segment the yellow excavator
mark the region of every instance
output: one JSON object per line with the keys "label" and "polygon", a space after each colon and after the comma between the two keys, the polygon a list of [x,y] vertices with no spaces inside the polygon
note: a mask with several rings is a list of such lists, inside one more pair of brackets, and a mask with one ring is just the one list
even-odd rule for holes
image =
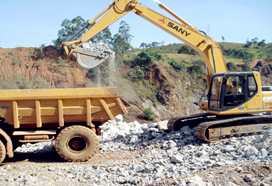
{"label": "yellow excavator", "polygon": [[197,137],[205,141],[214,142],[228,137],[262,133],[271,128],[272,128],[272,115],[261,113],[271,113],[272,109],[272,91],[266,91],[262,90],[260,75],[258,72],[228,72],[226,64],[220,46],[211,38],[201,31],[191,25],[157,0],[153,0],[163,9],[173,16],[176,20],[171,19],[139,3],[138,0],[116,0],[90,21],[80,32],[87,27],[91,26],[89,30],[78,40],[72,40],[73,38],[62,44],[67,55],[79,63],[79,65],[85,68],[92,68],[98,65],[110,57],[112,53],[108,47],[104,44],[87,43],[94,36],[129,12],[133,12],[137,15],[152,23],[191,47],[198,52],[205,62],[207,71],[206,77],[208,90],[207,101],[201,103],[199,108],[205,112],[188,116],[171,118],[168,123],[168,128],[170,131],[179,129],[184,126],[188,125],[192,127],[196,126],[196,133]]}

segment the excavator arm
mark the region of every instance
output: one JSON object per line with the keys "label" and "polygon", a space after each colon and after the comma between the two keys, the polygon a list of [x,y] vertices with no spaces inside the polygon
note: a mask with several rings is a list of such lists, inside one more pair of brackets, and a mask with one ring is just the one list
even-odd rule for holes
{"label": "excavator arm", "polygon": [[[133,12],[151,23],[157,26],[178,39],[191,47],[199,53],[205,62],[207,67],[207,82],[209,86],[211,76],[215,73],[227,72],[226,64],[220,47],[212,38],[201,32],[196,28],[192,26],[168,8],[157,0],[156,1],[159,5],[159,7],[165,10],[179,21],[175,21],[161,14],[156,12],[141,4],[136,0],[116,0],[106,8],[92,20],[88,21],[88,25],[92,25],[95,21],[96,23],[78,40],[65,42],[62,44],[68,56],[77,60],[82,67],[91,68],[98,65],[108,58],[112,53],[107,49],[103,49],[99,51],[92,51],[79,47],[84,43],[89,40],[104,29],[125,15],[129,12]],[[84,57],[86,57],[83,62],[79,60]],[[68,47],[68,46],[70,46],[70,51]]]}

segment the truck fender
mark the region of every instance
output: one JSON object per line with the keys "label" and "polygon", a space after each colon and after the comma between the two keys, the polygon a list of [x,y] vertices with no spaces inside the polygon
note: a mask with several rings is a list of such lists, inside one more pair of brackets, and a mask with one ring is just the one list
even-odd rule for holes
{"label": "truck fender", "polygon": [[13,149],[13,145],[10,137],[5,131],[0,128],[0,136],[2,136],[6,141],[6,148],[7,156],[10,158],[14,157]]}

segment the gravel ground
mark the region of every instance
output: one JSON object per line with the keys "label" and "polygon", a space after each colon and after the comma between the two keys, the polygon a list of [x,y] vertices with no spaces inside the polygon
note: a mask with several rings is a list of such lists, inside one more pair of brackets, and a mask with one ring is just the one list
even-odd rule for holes
{"label": "gravel ground", "polygon": [[109,185],[150,185],[211,186],[215,185],[224,186],[228,185],[232,186],[237,185],[272,185],[272,129],[268,130],[264,135],[236,137],[215,143],[206,143],[198,140],[194,134],[194,129],[188,127],[184,127],[179,131],[168,133],[160,129],[166,122],[147,124],[140,124],[136,121],[129,123],[123,122],[122,116],[118,115],[114,121],[109,121],[101,127],[104,133],[99,139],[99,153],[87,162],[81,163],[76,163],[64,162],[57,154],[54,148],[54,142],[47,143],[25,144],[21,147],[16,148],[14,159],[7,159],[0,167],[0,185]]}

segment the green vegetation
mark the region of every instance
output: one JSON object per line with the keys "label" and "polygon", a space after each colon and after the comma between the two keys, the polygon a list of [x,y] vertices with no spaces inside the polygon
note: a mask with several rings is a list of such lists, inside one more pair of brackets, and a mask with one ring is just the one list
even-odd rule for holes
{"label": "green vegetation", "polygon": [[9,52],[7,56],[5,57],[8,58],[9,58],[15,55],[14,54],[11,50],[11,52]]}
{"label": "green vegetation", "polygon": [[139,59],[138,57],[137,63],[140,65],[149,65],[153,63],[151,62],[158,61],[161,59],[161,55],[160,54],[155,52],[151,49],[146,49],[148,50],[144,50],[140,53],[138,55]]}
{"label": "green vegetation", "polygon": [[30,50],[28,58],[29,57],[30,59],[30,57],[34,57],[35,52],[35,48],[31,48],[28,50]]}
{"label": "green vegetation", "polygon": [[38,49],[38,57],[41,58],[45,57],[44,49],[45,45],[43,43]]}
{"label": "green vegetation", "polygon": [[65,64],[64,63],[64,60],[60,57],[57,58],[57,63],[61,65]]}
{"label": "green vegetation", "polygon": [[182,61],[177,62],[174,58],[170,58],[168,62],[173,68],[176,72],[185,72],[185,67],[186,69],[185,63],[186,62]]}
{"label": "green vegetation", "polygon": [[252,41],[247,40],[246,45],[244,47],[248,48],[251,47],[251,46],[255,48],[264,47],[266,44],[264,39],[259,42],[258,43],[258,38],[256,37],[251,40]]}
{"label": "green vegetation", "polygon": [[243,64],[241,67],[243,71],[251,71],[251,69],[247,64]]}
{"label": "green vegetation", "polygon": [[239,71],[238,67],[232,62],[228,62],[226,65],[228,70],[231,71]]}
{"label": "green vegetation", "polygon": [[162,46],[164,46],[164,41],[160,42],[156,42],[148,43],[143,43],[145,42],[141,43],[141,44],[139,48],[143,48],[144,49],[148,48],[157,47],[161,45]]}
{"label": "green vegetation", "polygon": [[145,77],[145,73],[141,68],[140,66],[137,66],[133,68],[132,67],[128,74],[130,77],[130,78],[133,82],[138,81],[144,78]]}
{"label": "green vegetation", "polygon": [[28,89],[32,88],[32,87],[31,83],[26,81],[25,78],[17,76],[14,76],[13,78],[6,81],[0,80],[0,89]]}
{"label": "green vegetation", "polygon": [[[58,38],[55,40],[53,40],[54,46],[56,49],[63,53],[64,53],[64,50],[61,44],[66,41],[72,36],[79,30],[85,26],[87,22],[80,16],[77,17],[71,20],[66,19],[62,21],[61,28],[62,26],[61,30],[58,31]],[[82,34],[79,34],[78,36],[74,38],[77,39],[81,37],[83,33],[85,33],[87,31],[86,28]]]}
{"label": "green vegetation", "polygon": [[196,55],[198,54],[195,50],[188,46],[185,45],[181,47],[178,51],[179,54],[183,54]]}
{"label": "green vegetation", "polygon": [[121,21],[119,29],[117,34],[115,34],[111,42],[110,40],[108,44],[111,44],[113,48],[114,51],[117,52],[119,51],[124,54],[127,51],[132,48],[130,44],[131,41],[133,37],[129,32],[130,32],[130,28],[128,24],[125,21]]}
{"label": "green vegetation", "polygon": [[[112,35],[108,27],[103,30],[95,36],[89,40],[94,43],[99,43],[101,42],[106,44],[111,48],[112,48],[115,53],[116,57],[116,61],[118,62],[119,67],[123,65],[123,61],[124,53],[131,49],[133,47],[130,45],[131,39],[134,37],[128,32],[130,32],[130,28],[128,24],[124,21],[121,21],[120,26],[118,32],[112,38]],[[62,28],[58,32],[58,38],[55,40],[53,40],[54,46],[59,52],[65,53],[63,48],[61,44],[69,39],[76,34],[79,30],[83,29],[78,35],[73,38],[73,40],[79,39],[89,28],[84,28],[87,23],[82,17],[79,16],[71,20],[66,19],[62,22],[61,26]]]}
{"label": "green vegetation", "polygon": [[148,107],[148,108],[144,110],[143,115],[144,113],[144,119],[149,120],[147,121],[151,121],[155,119],[155,116],[153,111],[151,107]]}
{"label": "green vegetation", "polygon": [[205,76],[205,66],[206,66],[204,61],[202,60],[197,60],[192,62],[192,66],[189,69],[189,73],[192,77],[193,79],[202,78]]}
{"label": "green vegetation", "polygon": [[233,49],[227,49],[223,46],[221,46],[222,51],[224,56],[232,57],[234,58],[243,59],[244,62],[249,63],[251,62],[249,61],[252,61],[255,55],[256,54],[252,53],[245,49],[235,49],[237,48]]}
{"label": "green vegetation", "polygon": [[20,65],[22,62],[20,59],[19,55],[17,59],[13,58],[12,61],[12,65]]}

